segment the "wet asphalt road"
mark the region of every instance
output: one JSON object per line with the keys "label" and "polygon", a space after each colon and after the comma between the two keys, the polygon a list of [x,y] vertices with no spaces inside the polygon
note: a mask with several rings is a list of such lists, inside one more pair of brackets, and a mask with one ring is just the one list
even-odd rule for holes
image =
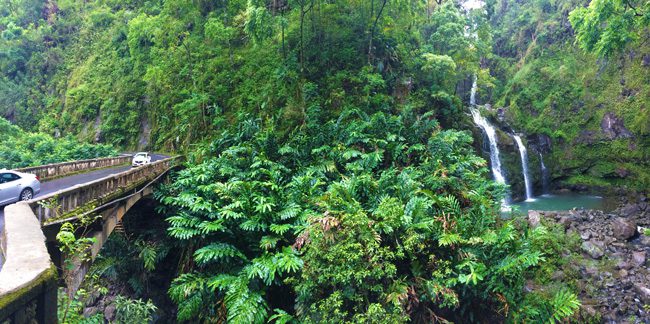
{"label": "wet asphalt road", "polygon": [[[132,166],[122,166],[98,170],[86,173],[73,175],[68,177],[61,178],[41,183],[41,192],[33,197],[36,198],[41,197],[45,195],[77,185],[86,183],[129,170]],[[4,205],[0,209],[0,231],[2,231],[4,227]],[[152,154],[152,162],[167,158],[167,156],[156,154]]]}

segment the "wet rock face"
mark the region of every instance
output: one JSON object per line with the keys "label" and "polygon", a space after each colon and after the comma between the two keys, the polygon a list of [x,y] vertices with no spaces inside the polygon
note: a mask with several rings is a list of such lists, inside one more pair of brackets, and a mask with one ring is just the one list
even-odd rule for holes
{"label": "wet rock face", "polygon": [[94,140],[95,143],[99,143],[103,141],[103,133],[101,129],[101,120],[100,116],[97,116],[94,123],[94,127],[95,131]]}
{"label": "wet rock face", "polygon": [[614,139],[629,138],[633,137],[630,131],[626,129],[624,125],[623,120],[617,117],[613,113],[609,112],[603,116],[601,123],[601,129],[606,139],[612,140]]}
{"label": "wet rock face", "polygon": [[144,150],[149,147],[151,136],[151,127],[149,122],[147,118],[146,118],[141,121],[140,134],[137,146],[138,150]]}
{"label": "wet rock face", "polygon": [[552,145],[552,140],[548,135],[544,134],[536,134],[535,139],[537,143],[538,149],[538,151],[540,151],[543,153],[547,153],[551,151]]}
{"label": "wet rock face", "polygon": [[576,143],[583,144],[587,144],[589,145],[595,143],[597,140],[596,132],[587,130],[582,130],[579,135],[576,139]]}
{"label": "wet rock face", "polygon": [[554,280],[577,280],[576,284],[580,289],[580,298],[583,303],[583,312],[594,315],[599,313],[604,323],[650,323],[650,294],[650,272],[648,268],[648,257],[650,253],[650,237],[644,234],[645,230],[637,230],[641,228],[650,228],[650,209],[646,196],[634,198],[633,202],[621,200],[622,204],[615,211],[607,213],[596,210],[575,210],[558,212],[538,211],[528,211],[528,221],[531,226],[550,220],[563,225],[567,232],[577,235],[582,241],[577,252],[581,257],[571,259],[568,268],[577,270],[577,276],[567,279],[567,268],[563,268],[562,275],[553,276]]}
{"label": "wet rock face", "polygon": [[497,118],[499,122],[504,122],[506,119],[505,113],[505,109],[502,107],[498,108],[497,107],[496,113],[497,111]]}

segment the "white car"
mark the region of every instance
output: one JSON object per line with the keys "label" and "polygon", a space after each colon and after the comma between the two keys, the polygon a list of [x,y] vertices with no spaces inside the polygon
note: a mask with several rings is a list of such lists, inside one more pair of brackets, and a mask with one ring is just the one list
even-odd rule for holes
{"label": "white car", "polygon": [[25,201],[30,200],[41,191],[41,186],[40,179],[36,175],[7,170],[0,170],[0,205],[7,205],[19,201]]}
{"label": "white car", "polygon": [[151,163],[151,156],[146,152],[140,152],[135,154],[132,160],[132,166],[135,167],[145,165]]}

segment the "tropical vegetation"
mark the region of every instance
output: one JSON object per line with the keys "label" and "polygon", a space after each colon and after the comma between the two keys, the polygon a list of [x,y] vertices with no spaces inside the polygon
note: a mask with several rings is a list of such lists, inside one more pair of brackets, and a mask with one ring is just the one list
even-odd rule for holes
{"label": "tropical vegetation", "polygon": [[82,143],[72,136],[68,136],[61,138],[55,138],[49,135],[41,133],[32,133],[26,132],[0,117],[0,169],[10,169],[30,166],[43,165],[53,163],[102,157],[114,156],[118,153],[112,146],[103,144],[94,144]]}

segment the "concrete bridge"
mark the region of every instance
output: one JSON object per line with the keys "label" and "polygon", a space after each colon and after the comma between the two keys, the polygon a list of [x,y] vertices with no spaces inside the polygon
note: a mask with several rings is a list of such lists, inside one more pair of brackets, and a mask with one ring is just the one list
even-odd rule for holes
{"label": "concrete bridge", "polygon": [[[0,271],[0,323],[57,323],[57,288],[64,284],[69,295],[76,292],[92,262],[118,223],[130,208],[142,198],[152,194],[154,184],[164,178],[168,171],[179,164],[179,157],[154,156],[155,161],[148,165],[136,168],[125,166],[132,159],[128,154],[119,157],[70,162],[16,170],[23,172],[37,174],[43,182],[41,195],[30,201],[18,203],[4,207],[4,213],[0,212],[0,253],[6,257]],[[89,248],[89,257],[81,259],[61,255],[55,236],[65,222],[74,223],[91,215],[94,222],[84,227],[86,237],[96,238]]]}

